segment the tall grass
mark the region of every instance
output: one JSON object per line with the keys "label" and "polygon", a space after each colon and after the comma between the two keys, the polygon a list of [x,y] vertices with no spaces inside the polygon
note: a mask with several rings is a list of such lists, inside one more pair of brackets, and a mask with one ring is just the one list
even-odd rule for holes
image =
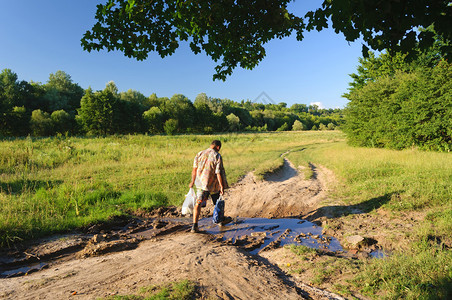
{"label": "tall grass", "polygon": [[356,286],[360,287],[363,293],[374,298],[383,299],[451,299],[452,295],[452,252],[432,245],[426,240],[422,240],[414,243],[409,253],[403,253],[397,252],[387,258],[379,260],[374,260],[364,266],[364,268],[360,273],[353,281]]}
{"label": "tall grass", "polygon": [[386,194],[398,195],[386,205],[393,210],[413,210],[452,204],[452,158],[450,153],[425,152],[413,150],[407,150],[399,151],[382,149],[356,148],[348,146],[344,143],[336,143],[334,144],[323,144],[313,145],[300,152],[289,153],[289,159],[301,164],[311,160],[329,167],[335,171],[343,181],[343,188],[339,190],[340,197],[349,204],[355,204],[367,199]]}
{"label": "tall grass", "polygon": [[111,216],[126,214],[137,209],[150,209],[161,206],[180,205],[187,190],[194,156],[199,151],[208,147],[213,139],[219,139],[224,143],[221,151],[230,185],[248,172],[257,169],[261,172],[265,172],[261,165],[278,159],[281,154],[289,149],[314,142],[326,142],[344,139],[340,132],[307,132],[295,133],[282,133],[160,136],[114,136],[102,138],[78,138],[74,137],[30,138],[0,141],[0,244],[3,246],[19,239],[26,239],[55,232],[67,230],[106,220]]}
{"label": "tall grass", "polygon": [[450,299],[452,295],[452,253],[450,249],[452,242],[452,157],[450,153],[425,152],[414,150],[397,151],[384,149],[356,148],[348,146],[344,142],[324,144],[315,144],[296,149],[287,156],[297,165],[305,165],[309,163],[321,164],[333,170],[340,181],[328,201],[341,201],[347,206],[357,208],[372,214],[377,207],[401,218],[405,215],[416,214],[424,217],[408,241],[410,244],[402,251],[395,251],[389,258],[369,261],[353,282],[362,292],[374,298],[393,299]]}

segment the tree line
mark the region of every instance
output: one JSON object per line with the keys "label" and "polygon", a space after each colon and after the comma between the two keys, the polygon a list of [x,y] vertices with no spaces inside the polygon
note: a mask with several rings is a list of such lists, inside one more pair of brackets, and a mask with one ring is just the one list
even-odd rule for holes
{"label": "tree line", "polygon": [[435,44],[427,50],[419,50],[418,55],[411,61],[406,59],[407,54],[399,52],[394,54],[386,52],[376,55],[372,53],[366,58],[361,58],[357,73],[351,75],[353,80],[350,84],[349,92],[344,95],[349,101],[345,110],[346,124],[344,128],[350,144],[361,146],[380,147],[400,149],[415,147],[420,149],[451,152],[452,148],[452,64],[446,60],[441,50],[445,46],[451,45],[437,37]]}
{"label": "tree line", "polygon": [[344,118],[342,109],[320,109],[317,105],[294,104],[288,108],[287,103],[272,104],[255,103],[248,100],[237,101],[210,97],[203,93],[199,94],[193,102],[182,94],[176,94],[171,97],[159,97],[154,93],[147,97],[135,90],[120,92],[114,82],[109,82],[103,90],[94,91],[90,88],[85,90],[71,80],[71,76],[61,70],[49,75],[48,81],[44,84],[35,82],[19,81],[16,73],[9,69],[4,69],[0,74],[0,136],[50,136],[58,134],[83,135],[101,135],[147,133],[153,134],[200,133],[249,131],[325,130],[332,130],[343,124]]}

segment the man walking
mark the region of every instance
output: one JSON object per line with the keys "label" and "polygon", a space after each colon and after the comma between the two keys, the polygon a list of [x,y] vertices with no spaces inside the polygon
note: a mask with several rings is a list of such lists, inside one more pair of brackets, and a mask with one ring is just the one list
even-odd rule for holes
{"label": "man walking", "polygon": [[194,208],[193,219],[193,224],[191,232],[199,232],[198,225],[199,216],[201,211],[201,207],[205,207],[209,196],[211,196],[214,206],[222,193],[224,193],[224,189],[227,188],[227,183],[224,170],[222,158],[219,152],[221,148],[221,142],[218,140],[214,140],[208,149],[199,152],[195,157],[193,167],[191,179],[189,186],[190,189],[196,184],[197,190],[196,204]]}

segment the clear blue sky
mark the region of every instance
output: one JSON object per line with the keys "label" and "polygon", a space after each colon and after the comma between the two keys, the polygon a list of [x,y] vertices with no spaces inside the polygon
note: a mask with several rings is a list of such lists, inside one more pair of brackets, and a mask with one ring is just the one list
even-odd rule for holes
{"label": "clear blue sky", "polygon": [[[361,42],[347,43],[342,35],[337,35],[330,29],[319,32],[306,33],[303,41],[299,42],[293,37],[269,42],[266,47],[267,57],[253,70],[236,69],[226,82],[212,80],[215,63],[203,53],[195,55],[190,51],[187,45],[182,45],[173,56],[162,59],[157,54],[151,54],[147,60],[139,62],[124,56],[119,52],[85,52],[80,45],[80,40],[83,35],[95,22],[94,17],[97,3],[107,2],[94,0],[18,0],[14,1],[2,1],[0,12],[0,69],[8,68],[15,72],[21,80],[45,83],[48,79],[49,74],[61,70],[69,74],[75,82],[85,89],[90,86],[95,90],[102,90],[110,80],[115,82],[121,92],[130,89],[138,90],[146,96],[155,93],[160,97],[169,97],[177,93],[183,94],[193,101],[198,94],[203,92],[212,97],[227,98],[235,101],[248,100],[254,101],[263,91],[276,103],[285,102],[290,106],[295,103],[311,104],[318,101],[326,108],[343,107],[347,101],[340,96],[346,92],[350,81],[349,74],[355,72],[361,52]],[[303,16],[307,10],[318,7],[322,1],[305,1],[299,0],[291,3],[291,11]]]}

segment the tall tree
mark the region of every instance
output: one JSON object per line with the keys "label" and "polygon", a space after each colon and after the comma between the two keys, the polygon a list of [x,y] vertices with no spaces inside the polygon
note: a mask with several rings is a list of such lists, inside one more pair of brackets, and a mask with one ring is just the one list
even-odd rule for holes
{"label": "tall tree", "polygon": [[22,106],[20,87],[17,74],[9,69],[4,69],[0,74],[0,134],[10,135],[14,129],[12,127],[11,118],[14,119],[15,115],[14,111],[14,107]]}
{"label": "tall tree", "polygon": [[423,62],[398,67],[394,67],[404,63],[397,59],[399,55],[394,59],[386,52],[377,57],[372,55],[369,59],[361,59],[361,64],[358,68],[358,74],[352,74],[353,81],[349,93],[343,95],[350,101],[346,108],[346,123],[344,129],[347,134],[349,143],[362,146],[383,147],[401,149],[414,146],[424,149],[444,151],[452,151],[452,65],[443,59],[436,66],[430,67]]}
{"label": "tall tree", "polygon": [[93,134],[97,134],[104,135],[114,133],[114,111],[117,103],[117,99],[110,89],[105,89],[105,90],[93,93],[91,89],[87,89],[81,100],[81,106],[78,112],[77,119],[81,124],[86,132]]}
{"label": "tall tree", "polygon": [[82,88],[77,84],[72,82],[71,76],[63,71],[59,70],[59,71],[50,74],[47,82],[44,86],[45,91],[44,100],[47,106],[46,109],[50,112],[58,110],[64,110],[68,112],[75,112],[76,109],[80,107],[80,101],[82,97],[84,92]]}
{"label": "tall tree", "polygon": [[[353,80],[348,84],[350,85],[349,92],[343,95],[344,97],[348,98],[351,93],[362,88],[367,84],[385,76],[394,76],[398,72],[410,72],[416,69],[434,68],[440,61],[446,59],[440,48],[450,44],[438,35],[434,36],[435,41],[432,46],[426,49],[420,48],[419,42],[414,49],[417,53],[416,59],[411,60],[408,64],[406,60],[407,53],[396,52],[392,54],[388,51],[384,51],[376,57],[375,52],[369,51],[367,56],[359,59],[359,64],[357,67],[357,72],[350,75]],[[432,27],[422,30],[423,32],[427,31],[435,33],[434,32]]]}
{"label": "tall tree", "polygon": [[197,131],[203,132],[205,128],[215,126],[215,117],[209,106],[207,101],[200,100],[200,93],[196,98],[194,105],[196,111],[195,114],[195,122],[194,126]]}
{"label": "tall tree", "polygon": [[293,113],[297,113],[308,112],[308,108],[306,104],[294,104],[290,107],[290,111],[295,112]]}
{"label": "tall tree", "polygon": [[123,92],[119,93],[120,99],[128,102],[138,104],[139,106],[143,106],[143,109],[148,109],[150,108],[148,100],[148,98],[138,91],[137,91],[130,89],[125,92]]}
{"label": "tall tree", "polygon": [[185,130],[192,127],[195,122],[195,109],[193,104],[188,98],[181,94],[174,94],[171,98],[166,100],[161,104],[160,108],[162,112],[166,115],[166,119],[172,119],[177,121],[177,125],[179,130]]}

